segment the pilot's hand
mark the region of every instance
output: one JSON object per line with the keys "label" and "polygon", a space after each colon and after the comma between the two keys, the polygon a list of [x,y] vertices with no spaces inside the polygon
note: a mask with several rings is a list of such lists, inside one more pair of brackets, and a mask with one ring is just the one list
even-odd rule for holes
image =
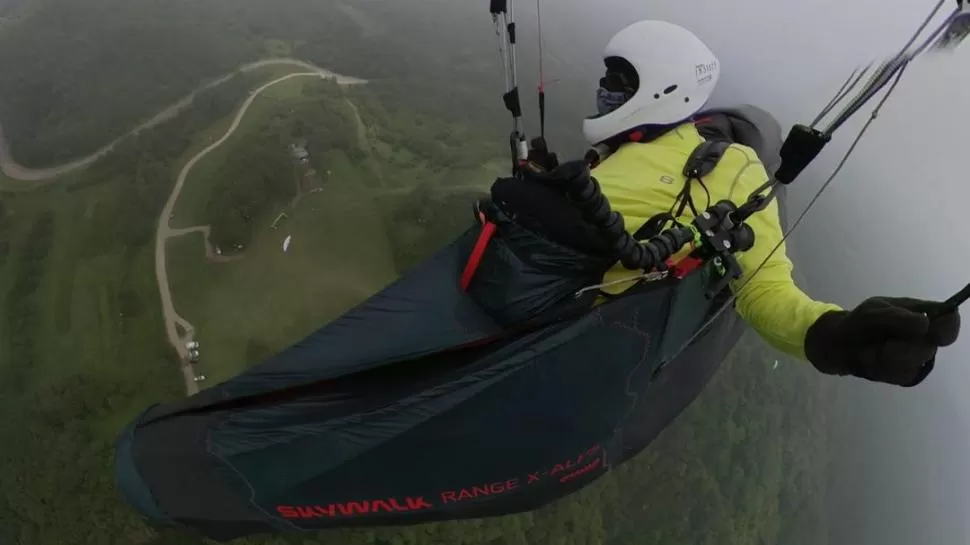
{"label": "pilot's hand", "polygon": [[907,387],[914,386],[924,380],[933,369],[938,348],[950,345],[956,341],[960,328],[960,317],[957,309],[947,307],[942,303],[906,298],[875,297],[866,300],[852,311],[834,311],[824,314],[809,328],[805,342],[806,356],[815,367],[825,374],[852,375],[869,380]]}
{"label": "pilot's hand", "polygon": [[531,140],[527,159],[523,164],[523,168],[533,172],[551,172],[559,166],[559,162],[557,154],[548,150],[546,141],[541,137],[537,137]]}

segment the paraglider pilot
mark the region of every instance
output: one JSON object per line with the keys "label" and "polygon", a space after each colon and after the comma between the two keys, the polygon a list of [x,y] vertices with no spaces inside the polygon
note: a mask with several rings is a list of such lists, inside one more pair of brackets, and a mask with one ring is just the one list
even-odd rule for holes
{"label": "paraglider pilot", "polygon": [[[669,22],[650,20],[636,22],[615,34],[604,52],[605,73],[596,94],[598,114],[583,121],[583,133],[594,149],[609,149],[606,158],[591,158],[593,176],[614,209],[625,217],[627,226],[638,226],[664,212],[697,213],[694,202],[742,201],[769,178],[765,165],[752,148],[736,142],[745,125],[727,111],[703,112],[721,73],[719,59],[693,32]],[[872,297],[851,310],[810,298],[792,280],[792,263],[786,255],[777,202],[746,220],[755,233],[755,246],[738,256],[743,275],[731,285],[736,294],[736,312],[770,344],[784,352],[808,361],[822,373],[851,376],[902,386],[913,386],[923,381],[933,369],[937,348],[955,343],[961,326],[957,307],[935,302],[899,297]],[[691,187],[682,170],[691,152],[713,134],[734,140],[704,181]],[[538,141],[529,156],[529,168],[552,171],[559,161]],[[604,284],[629,272],[618,265],[605,276]],[[616,293],[626,288],[621,284],[613,288]]]}

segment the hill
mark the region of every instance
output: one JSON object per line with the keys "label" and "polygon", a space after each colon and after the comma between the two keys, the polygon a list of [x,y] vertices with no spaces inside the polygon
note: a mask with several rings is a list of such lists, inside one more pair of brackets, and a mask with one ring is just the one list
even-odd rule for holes
{"label": "hill", "polygon": [[[457,100],[463,90],[472,91],[482,84],[480,66],[483,59],[495,65],[495,54],[480,42],[470,41],[455,27],[437,28],[433,21],[412,15],[408,7],[395,2],[368,2],[364,9],[344,0],[211,0],[204,2],[177,0],[159,2],[152,0],[26,0],[2,5],[8,14],[0,26],[0,122],[16,161],[31,167],[48,166],[89,154],[204,84],[255,60],[290,55],[341,72],[371,79],[392,77],[422,89],[412,97],[418,103],[438,82],[426,79],[432,68],[448,67]],[[411,26],[408,38],[386,30],[403,19]],[[444,4],[434,7],[444,16],[467,12]],[[445,53],[428,66],[427,51],[437,47]],[[423,44],[409,38],[423,32],[432,39]],[[482,37],[489,34],[487,24],[479,25]],[[472,71],[466,66],[471,58],[478,59]],[[441,49],[444,32],[451,45]],[[463,109],[468,105],[455,101],[455,107]],[[487,123],[489,116],[474,116]]]}

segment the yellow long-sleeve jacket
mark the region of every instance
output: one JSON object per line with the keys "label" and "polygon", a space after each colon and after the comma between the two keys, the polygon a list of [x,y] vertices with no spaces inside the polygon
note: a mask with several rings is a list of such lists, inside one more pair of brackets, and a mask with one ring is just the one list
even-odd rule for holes
{"label": "yellow long-sleeve jacket", "polygon": [[[741,289],[736,301],[736,309],[740,316],[770,344],[788,354],[804,359],[804,339],[808,329],[824,312],[841,309],[836,305],[814,301],[796,286],[792,277],[793,266],[782,245],[768,260],[752,281],[744,283],[783,237],[777,202],[773,201],[766,209],[753,215],[747,222],[755,233],[755,244],[749,251],[737,254],[744,276],[732,283],[732,290]],[[686,183],[683,168],[692,151],[704,140],[693,125],[688,122],[652,141],[627,143],[591,171],[613,208],[624,216],[626,228],[632,234],[652,216],[669,210]],[[754,149],[734,143],[728,149],[714,170],[702,180],[710,193],[710,204],[726,198],[740,205],[769,178]],[[708,195],[696,180],[692,185],[692,198],[700,212],[707,207]],[[606,274],[605,283],[631,276],[631,272],[619,265]],[[686,223],[693,216],[688,208],[681,220]],[[617,292],[630,287],[622,284],[610,291]]]}

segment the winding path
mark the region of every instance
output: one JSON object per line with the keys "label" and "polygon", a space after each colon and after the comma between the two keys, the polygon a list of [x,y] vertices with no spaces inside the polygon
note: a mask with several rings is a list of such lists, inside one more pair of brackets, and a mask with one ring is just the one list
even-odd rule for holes
{"label": "winding path", "polygon": [[[200,226],[174,230],[169,224],[169,219],[190,171],[200,160],[227,141],[234,133],[251,105],[259,95],[268,88],[281,82],[297,77],[336,78],[337,82],[343,85],[362,84],[365,80],[337,75],[324,69],[313,67],[313,71],[293,73],[281,77],[264,84],[252,91],[240,108],[226,132],[217,140],[202,150],[188,161],[181,170],[171,193],[159,217],[155,243],[155,271],[161,299],[167,337],[179,355],[187,393],[191,396],[200,390],[194,379],[194,371],[188,357],[186,343],[194,339],[194,327],[177,313],[172,298],[167,271],[165,246],[169,238],[195,232],[202,232],[206,240],[207,256],[210,252],[208,241],[208,226]],[[183,330],[185,334],[179,335],[176,325]],[[301,65],[312,66],[298,61]]]}
{"label": "winding path", "polygon": [[172,118],[191,105],[196,96],[201,92],[224,83],[237,73],[250,71],[270,65],[293,65],[309,70],[301,74],[310,74],[334,78],[339,84],[358,84],[366,82],[357,78],[340,75],[301,60],[289,58],[273,58],[253,62],[242,66],[236,70],[202,85],[184,98],[160,111],[154,116],[89,155],[58,165],[40,168],[31,168],[20,165],[13,157],[0,125],[0,170],[9,178],[26,181],[41,181],[54,178],[88,166],[113,150],[116,145],[126,138]]}

